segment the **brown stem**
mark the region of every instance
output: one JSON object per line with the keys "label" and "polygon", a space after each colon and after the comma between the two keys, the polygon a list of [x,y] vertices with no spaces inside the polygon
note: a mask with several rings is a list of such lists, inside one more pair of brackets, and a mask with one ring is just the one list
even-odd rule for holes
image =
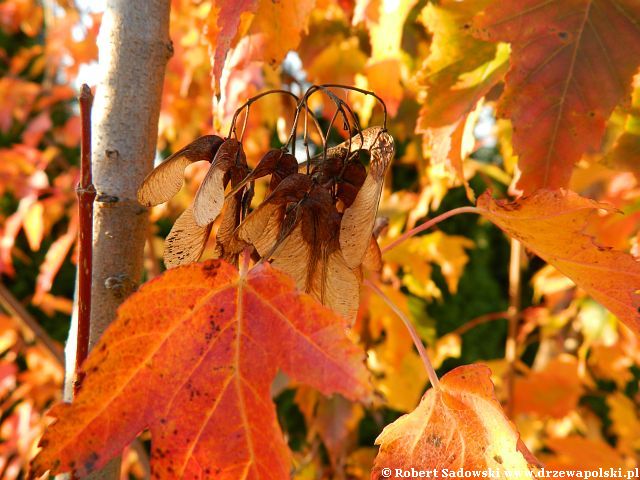
{"label": "brown stem", "polygon": [[42,328],[38,322],[24,307],[4,285],[0,282],[0,303],[6,311],[14,317],[19,323],[21,329],[27,337],[32,337],[43,345],[46,351],[56,363],[64,364],[64,357],[60,345],[50,338],[46,331]]}
{"label": "brown stem", "polygon": [[78,243],[79,247],[78,264],[79,291],[78,296],[78,323],[77,346],[75,363],[76,381],[74,385],[75,392],[82,381],[79,377],[80,367],[88,355],[89,345],[91,305],[93,213],[93,204],[97,193],[92,182],[91,159],[91,111],[93,100],[93,96],[89,87],[83,83],[79,99],[82,130],[81,151],[81,165],[80,182],[77,188],[79,219],[79,236]]}
{"label": "brown stem", "polygon": [[367,279],[363,283],[377,294],[398,316],[402,321],[407,329],[420,356],[432,386],[437,389],[439,386],[439,381],[438,377],[419,336],[415,328],[411,322],[394,302],[374,283]]}

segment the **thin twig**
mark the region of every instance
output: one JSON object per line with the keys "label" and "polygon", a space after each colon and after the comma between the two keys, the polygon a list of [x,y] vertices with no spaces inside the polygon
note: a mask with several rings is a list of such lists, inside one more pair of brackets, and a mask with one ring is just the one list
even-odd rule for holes
{"label": "thin twig", "polygon": [[481,210],[475,207],[466,206],[468,207],[462,207],[450,210],[406,232],[388,245],[382,249],[382,253],[387,252],[407,239],[417,234],[430,228],[440,222],[453,216],[464,213],[473,213],[482,214]]}
{"label": "thin twig", "polygon": [[477,326],[498,320],[507,319],[509,318],[509,313],[505,311],[503,312],[496,312],[484,314],[474,318],[465,323],[456,329],[450,332],[451,334],[462,335],[466,333]]}
{"label": "thin twig", "polygon": [[383,301],[395,312],[405,325],[421,358],[431,384],[435,389],[439,388],[439,381],[438,377],[419,336],[415,328],[411,322],[394,302],[387,296],[382,291],[376,284],[367,279],[363,283],[380,296]]}
{"label": "thin twig", "polygon": [[78,243],[79,247],[78,264],[78,323],[77,346],[75,363],[76,381],[73,389],[79,388],[81,378],[77,378],[80,367],[87,357],[89,348],[91,304],[92,258],[93,218],[93,204],[96,194],[92,181],[91,160],[91,111],[93,99],[90,88],[84,83],[79,97],[82,129],[81,154],[81,178],[77,190],[79,218],[79,236]]}
{"label": "thin twig", "polygon": [[[239,141],[241,141],[245,130],[249,113],[249,107],[254,103],[267,95],[276,94],[281,94],[289,96],[296,102],[296,121],[299,114],[300,104],[298,96],[287,90],[275,89],[263,92],[250,98],[236,110],[232,119],[228,137],[230,138],[232,134],[235,134],[237,139],[236,123],[238,115],[244,110],[246,109],[242,134]],[[315,115],[306,108],[306,115],[310,115],[320,136],[324,139],[321,127]]]}
{"label": "thin twig", "polygon": [[60,345],[54,341],[40,325],[39,323],[25,308],[4,285],[0,282],[0,303],[7,312],[18,321],[21,329],[27,337],[31,336],[45,347],[45,351],[60,365],[64,365],[64,356]]}
{"label": "thin twig", "polygon": [[382,106],[383,112],[383,129],[386,130],[387,128],[387,108],[384,100],[372,91],[365,90],[357,87],[339,84],[324,84],[320,87],[333,88],[337,88],[349,90],[361,93],[361,94],[373,96],[378,102]]}
{"label": "thin twig", "polygon": [[517,359],[517,337],[519,314],[521,307],[521,292],[522,250],[521,243],[515,239],[511,239],[511,248],[509,268],[509,297],[508,318],[509,322],[507,339],[505,349],[505,359],[508,365],[507,376],[508,400],[506,411],[508,415],[512,417],[513,409],[513,396],[515,385],[515,366]]}

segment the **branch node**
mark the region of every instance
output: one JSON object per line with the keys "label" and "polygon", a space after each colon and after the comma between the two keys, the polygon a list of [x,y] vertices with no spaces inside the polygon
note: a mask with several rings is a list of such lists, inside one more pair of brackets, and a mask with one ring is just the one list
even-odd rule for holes
{"label": "branch node", "polygon": [[120,158],[120,154],[118,150],[116,149],[105,149],[105,154],[108,160],[113,161],[118,161]]}
{"label": "branch node", "polygon": [[111,276],[106,278],[104,284],[105,288],[111,291],[112,294],[117,298],[125,298],[128,294],[134,290],[135,285],[129,278],[126,274],[117,274],[119,275]]}
{"label": "branch node", "polygon": [[115,203],[119,202],[119,198],[116,196],[105,194],[100,194],[96,196],[96,201],[102,203]]}

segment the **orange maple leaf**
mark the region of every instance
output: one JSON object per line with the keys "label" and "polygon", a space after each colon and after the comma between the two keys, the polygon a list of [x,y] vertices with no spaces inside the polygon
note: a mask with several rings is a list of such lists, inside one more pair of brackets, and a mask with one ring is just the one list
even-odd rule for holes
{"label": "orange maple leaf", "polygon": [[368,374],[362,361],[365,353],[346,337],[344,320],[305,294],[298,292],[290,278],[267,265],[262,265],[241,276],[230,264],[217,260],[173,269],[145,285],[122,305],[115,321],[92,351],[83,368],[87,375],[73,404],[57,404],[50,413],[58,419],[46,432],[41,442],[42,450],[33,462],[34,473],[71,471],[80,476],[100,467],[117,454],[145,428],[150,429],[152,472],[158,478],[166,478],[275,479],[289,478],[290,454],[279,427],[270,393],[271,383],[279,368],[297,382],[311,385],[327,395],[337,392],[351,399],[365,399],[370,393]]}
{"label": "orange maple leaf", "polygon": [[477,204],[482,213],[509,235],[522,243],[537,255],[556,268],[613,313],[636,333],[640,332],[640,261],[627,254],[597,244],[592,237],[584,233],[590,216],[598,210],[614,210],[610,206],[580,196],[568,190],[539,190],[532,195],[511,203],[493,199],[487,192],[479,198]]}
{"label": "orange maple leaf", "polygon": [[380,448],[372,474],[372,479],[389,478],[404,478],[405,472],[430,470],[430,478],[444,478],[461,468],[465,471],[492,472],[494,478],[505,478],[504,472],[519,473],[521,478],[529,478],[530,464],[538,464],[536,460],[526,448],[514,427],[502,410],[495,396],[489,368],[483,365],[468,365],[454,369],[442,377],[439,386],[428,391],[417,408],[385,428],[376,441]]}
{"label": "orange maple leaf", "polygon": [[241,16],[254,13],[258,6],[258,0],[241,0],[243,1],[225,2],[216,3],[214,9],[210,16],[209,24],[205,36],[213,52],[212,59],[212,72],[217,89],[222,72],[225,59],[234,38],[238,32],[241,21]]}
{"label": "orange maple leaf", "polygon": [[635,0],[512,0],[495,2],[474,20],[474,34],[485,40],[510,42],[512,47],[511,66],[506,78],[506,89],[500,100],[499,114],[512,120],[514,127],[513,141],[522,174],[518,187],[528,193],[540,188],[559,188],[567,185],[574,165],[587,150],[598,150],[606,121],[617,104],[630,94],[632,78],[640,64],[640,3]]}
{"label": "orange maple leaf", "polygon": [[564,355],[551,360],[543,371],[532,371],[523,377],[517,377],[515,381],[512,400],[515,414],[535,414],[542,417],[562,418],[567,415],[577,407],[583,390],[581,380],[578,373],[578,362],[574,356]]}

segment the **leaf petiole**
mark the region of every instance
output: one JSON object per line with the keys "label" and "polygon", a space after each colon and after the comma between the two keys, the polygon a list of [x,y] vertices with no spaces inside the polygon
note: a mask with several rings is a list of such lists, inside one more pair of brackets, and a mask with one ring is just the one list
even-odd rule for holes
{"label": "leaf petiole", "polygon": [[402,321],[407,329],[421,358],[431,384],[434,388],[439,389],[439,381],[438,377],[419,336],[415,328],[411,322],[395,303],[374,283],[367,279],[365,279],[364,284],[380,296],[380,297],[398,316]]}
{"label": "leaf petiole", "polygon": [[381,251],[383,254],[402,243],[409,238],[428,229],[444,220],[456,215],[464,213],[473,213],[482,214],[482,210],[476,207],[469,206],[465,207],[462,207],[450,210],[406,232],[389,244],[384,247]]}

